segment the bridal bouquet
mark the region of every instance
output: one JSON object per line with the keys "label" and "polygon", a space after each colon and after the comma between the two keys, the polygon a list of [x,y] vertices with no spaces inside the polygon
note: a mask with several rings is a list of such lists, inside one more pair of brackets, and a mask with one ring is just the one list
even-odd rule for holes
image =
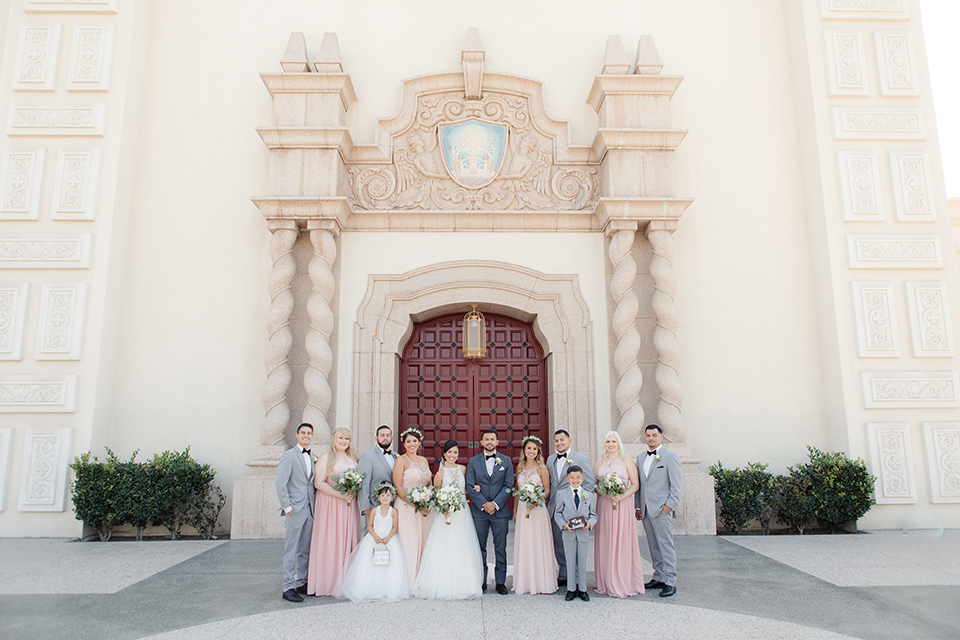
{"label": "bridal bouquet", "polygon": [[361,488],[362,482],[366,474],[355,469],[348,469],[338,476],[334,484],[334,488],[338,490],[341,494],[345,494],[349,496],[347,500],[347,507],[351,506],[352,498],[356,496]]}
{"label": "bridal bouquet", "polygon": [[433,502],[434,489],[429,486],[411,488],[407,493],[407,498],[411,506],[417,511],[421,512],[425,518]]}
{"label": "bridal bouquet", "polygon": [[[596,492],[608,498],[625,493],[626,487],[624,480],[615,473],[610,473],[598,478],[596,485]],[[613,510],[617,510],[617,505],[615,502],[612,506]]]}
{"label": "bridal bouquet", "polygon": [[529,509],[544,505],[544,490],[543,486],[532,482],[525,482],[514,494],[516,498],[524,503],[528,506],[528,511],[524,518],[530,519]]}
{"label": "bridal bouquet", "polygon": [[438,488],[434,493],[432,504],[435,511],[443,514],[447,525],[451,524],[450,518],[450,514],[466,507],[466,502],[464,492],[458,487],[454,485],[449,485]]}

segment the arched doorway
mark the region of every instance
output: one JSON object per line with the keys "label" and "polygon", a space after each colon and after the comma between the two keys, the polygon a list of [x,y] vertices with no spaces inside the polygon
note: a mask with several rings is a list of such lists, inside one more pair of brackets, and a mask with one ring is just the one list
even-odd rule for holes
{"label": "arched doorway", "polygon": [[511,457],[514,462],[519,459],[521,441],[527,435],[535,435],[545,441],[549,429],[547,421],[547,390],[543,350],[536,338],[531,325],[505,316],[485,314],[487,325],[487,357],[474,360],[463,358],[461,346],[462,314],[439,317],[416,325],[403,351],[400,370],[399,432],[414,425],[424,431],[422,451],[435,469],[442,442],[452,438],[459,443],[461,464],[480,451],[480,434],[489,427],[496,428],[500,442],[499,451]]}

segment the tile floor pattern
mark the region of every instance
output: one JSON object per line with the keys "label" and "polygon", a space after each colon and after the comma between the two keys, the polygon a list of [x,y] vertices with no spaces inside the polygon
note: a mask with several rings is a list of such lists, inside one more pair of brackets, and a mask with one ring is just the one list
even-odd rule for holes
{"label": "tile floor pattern", "polygon": [[[661,600],[654,593],[623,600],[594,595],[590,603],[565,603],[562,596],[501,596],[489,592],[481,600],[466,602],[409,601],[390,604],[355,604],[327,598],[310,598],[300,606],[280,600],[281,541],[80,543],[57,540],[0,539],[0,639],[128,639],[152,637],[165,639],[346,638],[435,638],[480,639],[580,636],[598,640],[643,637],[672,638],[960,638],[960,618],[955,611],[960,598],[960,531],[940,532],[890,532],[852,536],[770,537],[678,537],[680,579],[677,597]],[[645,539],[639,539],[647,557]]]}

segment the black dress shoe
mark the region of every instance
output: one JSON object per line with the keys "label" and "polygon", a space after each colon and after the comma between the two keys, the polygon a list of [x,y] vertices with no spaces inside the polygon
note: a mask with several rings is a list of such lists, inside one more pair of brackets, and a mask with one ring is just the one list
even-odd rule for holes
{"label": "black dress shoe", "polygon": [[498,594],[503,595],[507,595],[509,592],[505,585],[503,584],[497,584],[496,586],[496,590]]}
{"label": "black dress shoe", "polygon": [[487,590],[487,584],[485,583],[484,582],[481,586],[481,591],[484,592]]}
{"label": "black dress shoe", "polygon": [[578,593],[579,597],[582,601],[586,602],[590,601],[590,597],[586,591],[579,591]]}
{"label": "black dress shoe", "polygon": [[559,579],[558,577],[557,583],[558,587],[563,587],[567,586],[567,579]]}
{"label": "black dress shoe", "polygon": [[578,592],[576,591],[571,591],[567,590],[565,598],[565,601],[572,601],[577,598]]}
{"label": "black dress shoe", "polygon": [[665,585],[660,592],[659,597],[668,597],[673,596],[676,592],[675,586]]}
{"label": "black dress shoe", "polygon": [[296,591],[298,594],[305,595],[307,594],[307,586],[308,585],[304,584],[297,587],[296,586]]}
{"label": "black dress shoe", "polygon": [[303,597],[294,589],[290,589],[283,592],[282,597],[285,600],[293,602],[300,603],[304,601]]}
{"label": "black dress shoe", "polygon": [[666,586],[666,584],[660,581],[655,580],[651,580],[644,584],[645,589],[653,589],[662,588]]}

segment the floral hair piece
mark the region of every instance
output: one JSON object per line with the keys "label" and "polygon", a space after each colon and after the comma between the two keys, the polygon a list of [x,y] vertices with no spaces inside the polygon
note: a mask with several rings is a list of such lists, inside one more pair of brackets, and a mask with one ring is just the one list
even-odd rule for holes
{"label": "floral hair piece", "polygon": [[414,435],[418,440],[422,441],[423,434],[420,430],[414,427],[410,427],[401,433],[400,439],[401,443],[405,439],[407,435]]}
{"label": "floral hair piece", "polygon": [[542,440],[538,437],[534,435],[528,435],[522,439],[521,445],[524,446],[527,442],[532,441],[538,444],[542,449]]}
{"label": "floral hair piece", "polygon": [[374,495],[379,495],[383,489],[389,489],[392,494],[396,495],[396,489],[394,485],[390,482],[384,481],[377,485],[374,492]]}

